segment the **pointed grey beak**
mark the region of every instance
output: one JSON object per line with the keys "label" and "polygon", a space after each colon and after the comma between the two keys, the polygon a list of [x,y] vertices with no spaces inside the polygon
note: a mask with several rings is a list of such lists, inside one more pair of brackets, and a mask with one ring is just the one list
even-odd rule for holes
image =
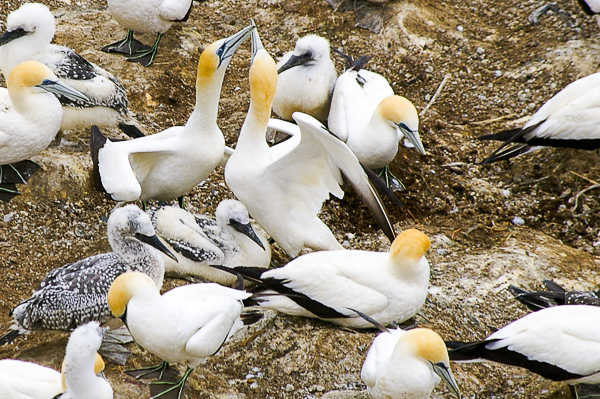
{"label": "pointed grey beak", "polygon": [[250,223],[243,224],[233,219],[229,219],[229,225],[241,233],[245,235],[260,246],[263,250],[267,251],[266,250],[263,244],[259,238],[256,234]]}
{"label": "pointed grey beak", "polygon": [[[264,49],[264,47],[261,42],[257,29],[256,29],[252,31],[251,36],[251,49],[252,57],[251,61],[253,61],[257,53],[260,49]],[[253,19],[252,22],[252,26],[255,26]]]}
{"label": "pointed grey beak", "polygon": [[244,40],[249,36],[251,31],[255,29],[255,25],[249,25],[233,35],[227,38],[219,49],[217,53],[219,56],[219,67],[225,62],[229,60],[234,54]]}
{"label": "pointed grey beak", "polygon": [[414,145],[416,150],[422,155],[426,155],[426,152],[422,143],[419,136],[418,131],[414,132],[403,123],[398,125],[398,127],[405,137]]}
{"label": "pointed grey beak", "polygon": [[279,74],[289,69],[293,68],[297,66],[302,66],[314,60],[313,55],[309,53],[305,53],[298,56],[292,55],[288,61],[278,69],[278,74]]}
{"label": "pointed grey beak", "polygon": [[33,32],[28,32],[23,29],[23,28],[18,28],[11,31],[7,31],[1,36],[0,37],[0,46],[1,46],[26,35],[31,33]]}
{"label": "pointed grey beak", "polygon": [[442,362],[437,363],[431,363],[433,367],[433,371],[440,377],[442,381],[444,381],[452,393],[459,399],[461,398],[460,392],[457,384],[454,378],[450,369]]}
{"label": "pointed grey beak", "polygon": [[56,95],[64,96],[74,101],[79,101],[88,102],[88,98],[83,94],[78,91],[73,89],[65,84],[59,80],[57,81],[53,81],[46,79],[40,84],[36,86],[42,88],[45,90]]}
{"label": "pointed grey beak", "polygon": [[157,235],[149,236],[140,233],[136,233],[135,236],[138,240],[151,246],[155,248],[163,253],[170,258],[177,262],[178,262],[176,256],[172,254],[169,250],[160,240]]}

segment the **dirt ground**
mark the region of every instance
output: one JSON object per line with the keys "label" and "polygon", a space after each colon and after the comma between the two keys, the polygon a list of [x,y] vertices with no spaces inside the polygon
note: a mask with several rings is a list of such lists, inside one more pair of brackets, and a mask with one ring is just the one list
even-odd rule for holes
{"label": "dirt ground", "polygon": [[[385,27],[379,35],[354,27],[355,12],[334,12],[325,1],[309,0],[210,0],[195,4],[189,22],[173,26],[163,39],[155,64],[148,69],[99,51],[102,46],[122,38],[125,32],[111,17],[104,2],[97,0],[45,0],[57,18],[56,42],[76,49],[80,54],[116,75],[128,91],[130,107],[147,134],[185,123],[194,105],[196,63],[202,49],[214,40],[233,34],[254,18],[266,49],[276,57],[293,48],[295,40],[310,32],[329,38],[332,46],[352,55],[374,54],[368,68],[387,77],[397,94],[408,97],[422,112],[446,76],[438,97],[421,119],[420,131],[427,155],[402,147],[390,168],[409,188],[398,195],[405,207],[389,209],[398,231],[412,226],[424,230],[433,241],[428,256],[432,266],[430,296],[415,321],[439,332],[446,339],[477,340],[526,313],[505,291],[509,283],[536,289],[544,278],[551,278],[570,288],[591,288],[600,284],[598,265],[600,258],[600,202],[596,189],[577,194],[596,183],[600,158],[596,152],[547,149],[510,161],[487,166],[476,165],[497,147],[475,139],[480,135],[522,125],[541,105],[570,82],[597,71],[600,60],[600,35],[595,21],[584,14],[573,0],[557,0],[559,10],[542,14],[535,26],[527,18],[545,2],[528,0],[412,0],[387,2]],[[60,146],[48,149],[34,159],[43,167],[21,190],[23,195],[0,207],[0,326],[3,331],[10,326],[9,310],[29,295],[49,270],[81,258],[110,250],[106,238],[106,219],[115,203],[94,191],[90,183],[89,131],[67,132]],[[323,322],[266,313],[265,319],[235,339],[191,375],[187,398],[314,398],[328,393],[328,398],[348,397],[364,389],[359,377],[360,367],[375,333],[341,329]],[[566,384],[552,383],[522,370],[492,365],[452,365],[464,398],[568,398]],[[344,199],[326,202],[322,217],[343,244],[353,249],[387,250],[389,244],[357,197],[350,192]],[[249,41],[237,51],[226,75],[220,102],[219,124],[230,147],[234,145],[249,103],[248,83]],[[0,349],[0,358],[17,357],[59,368],[68,335],[37,332]],[[232,197],[220,169],[190,194],[189,207],[212,214],[220,199]],[[108,365],[107,374],[118,398],[149,397],[146,385],[125,375],[119,366]],[[131,344],[133,365],[149,364],[158,360]],[[22,3],[10,0],[0,4],[0,20]],[[434,397],[451,397],[442,385],[435,390]],[[142,42],[153,43],[152,35],[139,35]],[[523,226],[512,223],[515,217],[522,218]],[[166,288],[180,283],[167,281]],[[341,73],[342,61],[335,59]]]}

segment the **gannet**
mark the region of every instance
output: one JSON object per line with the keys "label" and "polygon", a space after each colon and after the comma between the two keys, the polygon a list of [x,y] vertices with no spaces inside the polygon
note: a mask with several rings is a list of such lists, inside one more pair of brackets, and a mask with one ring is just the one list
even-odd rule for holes
{"label": "gannet", "polygon": [[392,244],[389,253],[355,250],[315,252],[300,256],[283,267],[266,271],[254,268],[244,267],[228,268],[224,266],[212,266],[234,274],[238,273],[252,282],[258,283],[259,287],[253,291],[255,296],[245,302],[247,306],[255,305],[276,310],[290,315],[319,318],[339,325],[356,328],[370,328],[372,324],[348,309],[355,309],[384,324],[395,322],[403,322],[415,315],[426,301],[430,271],[428,260],[423,256],[431,244],[426,235],[415,229],[409,229],[399,234]]}
{"label": "gannet", "polygon": [[[121,318],[138,344],[164,361],[159,366],[132,371],[139,378],[148,378],[157,371],[162,378],[162,372],[168,367],[168,363],[178,363],[187,362],[187,369],[181,379],[175,383],[160,382],[161,385],[151,385],[151,395],[155,398],[169,392],[177,391],[180,397],[186,381],[193,369],[217,352],[226,340],[244,324],[240,318],[243,307],[242,301],[252,294],[211,283],[191,284],[177,287],[161,295],[155,284],[147,275],[135,271],[119,276],[112,285],[108,293],[108,303],[115,317]],[[163,391],[158,395],[152,390],[161,386]]]}
{"label": "gannet", "polygon": [[8,77],[7,84],[7,89],[0,89],[0,123],[0,189],[1,199],[8,200],[19,194],[14,183],[24,183],[31,173],[21,173],[23,169],[15,167],[11,168],[10,164],[23,161],[37,154],[46,148],[59,130],[62,116],[62,107],[55,95],[62,95],[75,100],[86,99],[84,95],[64,84],[47,66],[35,61],[26,61],[14,67]]}
{"label": "gannet", "polygon": [[0,345],[9,343],[21,334],[36,330],[55,330],[68,331],[90,321],[107,322],[112,316],[106,300],[108,290],[114,279],[122,273],[130,271],[140,271],[148,274],[160,288],[164,275],[164,263],[159,251],[170,254],[155,234],[149,216],[133,204],[113,210],[108,220],[107,225],[108,240],[114,252],[92,256],[50,271],[44,278],[31,297],[23,301],[11,311],[13,323],[9,332],[0,339]]}
{"label": "gannet", "polygon": [[35,3],[26,3],[8,15],[5,33],[0,38],[0,68],[6,79],[12,69],[19,63],[29,60],[34,60],[46,65],[69,86],[84,94],[88,98],[72,98],[58,95],[64,109],[60,131],[83,128],[88,128],[92,125],[107,127],[119,127],[123,132],[132,137],[144,136],[128,110],[128,102],[125,90],[113,75],[85,59],[70,48],[51,44],[55,31],[55,20],[47,6]]}
{"label": "gannet", "polygon": [[221,87],[226,69],[235,51],[255,27],[251,25],[231,36],[214,42],[203,51],[199,59],[196,84],[196,106],[185,126],[172,127],[159,133],[133,140],[114,142],[104,139],[97,129],[92,129],[92,141],[91,145],[92,157],[96,153],[102,186],[116,201],[133,201],[139,199],[144,202],[154,199],[167,201],[179,197],[181,204],[184,195],[208,176],[221,161],[224,155],[225,147],[224,137],[217,125],[218,106]]}
{"label": "gannet", "polygon": [[150,208],[151,219],[156,232],[165,242],[170,251],[177,256],[178,263],[165,256],[165,274],[169,276],[198,278],[230,286],[236,281],[236,277],[228,273],[212,268],[209,264],[214,264],[230,266],[252,266],[268,268],[270,263],[271,253],[267,239],[261,235],[257,235],[250,222],[248,211],[241,202],[234,200],[223,200],[217,207],[214,218],[201,215],[195,215],[185,210],[175,206],[166,206],[158,208]]}
{"label": "gannet", "polygon": [[457,342],[447,342],[451,361],[490,361],[524,368],[554,381],[564,381],[571,385],[600,383],[600,308],[595,306],[581,305],[565,305],[546,308],[527,315],[511,323],[492,334],[484,340],[471,343]]}
{"label": "gannet", "polygon": [[568,305],[587,305],[600,306],[600,290],[590,291],[579,291],[577,290],[567,291],[559,285],[549,280],[544,280],[543,282],[548,291],[527,291],[512,285],[507,288],[518,301],[527,306],[530,310],[535,311],[553,306]]}
{"label": "gannet", "polygon": [[[253,31],[252,35],[253,61],[250,70],[250,85],[251,95],[250,108],[243,124],[235,150],[225,166],[225,179],[228,186],[248,210],[250,214],[281,247],[291,257],[296,257],[304,245],[318,250],[337,250],[343,248],[329,229],[317,216],[323,202],[331,193],[341,199],[344,193],[340,186],[343,174],[375,214],[387,235],[393,239],[394,233],[380,200],[370,185],[367,177],[354,155],[343,143],[334,137],[313,117],[297,112],[292,115],[300,127],[291,139],[270,148],[265,141],[267,125],[273,127],[269,120],[277,76],[275,62],[263,48],[257,33]],[[283,124],[292,125],[283,121],[278,122]]]}
{"label": "gannet", "polygon": [[598,90],[600,86],[600,73],[595,73],[571,83],[544,104],[529,120],[522,128],[512,129],[489,135],[480,136],[479,139],[504,141],[504,143],[487,158],[480,163],[484,164],[491,163],[516,156],[543,147],[562,147],[589,150],[594,150],[600,148],[600,116],[597,111],[600,101]]}
{"label": "gannet", "polygon": [[112,399],[112,389],[109,383],[101,374],[104,369],[104,362],[101,356],[96,352],[100,346],[104,332],[96,322],[90,322],[74,330],[67,345],[66,353],[61,372],[35,363],[13,359],[0,360],[0,399],[22,399],[79,398],[82,391],[88,393],[90,399]]}
{"label": "gannet", "polygon": [[285,54],[277,64],[278,73],[276,90],[273,100],[273,111],[281,118],[293,122],[292,116],[293,112],[301,112],[311,115],[324,124],[326,123],[337,75],[334,65],[330,57],[330,48],[329,43],[326,39],[316,35],[307,35],[297,41],[294,50]]}
{"label": "gannet", "polygon": [[590,16],[594,16],[595,20],[600,28],[600,0],[576,0],[582,9],[586,14]]}
{"label": "gannet", "polygon": [[[193,0],[108,0],[108,9],[112,16],[120,25],[128,30],[126,37],[120,41],[104,46],[101,50],[108,53],[113,52],[121,53],[129,56],[126,60],[140,63],[147,67],[151,65],[156,55],[161,38],[174,22],[186,22],[191,11]],[[133,32],[158,34],[152,48],[144,45],[133,37]]]}
{"label": "gannet", "polygon": [[397,190],[405,188],[401,182],[396,179],[389,173],[388,166],[397,153],[398,143],[405,136],[419,153],[424,155],[425,151],[418,132],[419,126],[419,118],[415,107],[408,99],[395,95],[387,80],[382,76],[364,69],[357,69],[351,68],[338,77],[336,82],[328,118],[328,127],[332,133],[347,143],[363,165],[375,171],[379,171],[380,176],[384,177],[387,184]]}

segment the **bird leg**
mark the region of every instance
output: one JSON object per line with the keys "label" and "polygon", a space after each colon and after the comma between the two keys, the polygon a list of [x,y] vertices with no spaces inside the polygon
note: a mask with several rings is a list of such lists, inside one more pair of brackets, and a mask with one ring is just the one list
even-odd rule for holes
{"label": "bird leg", "polygon": [[114,43],[102,47],[101,51],[109,53],[119,53],[127,55],[132,55],[139,51],[143,51],[151,48],[150,47],[133,38],[133,31],[128,30],[126,37],[123,39]]}
{"label": "bird leg", "polygon": [[402,191],[406,190],[405,185],[396,177],[389,171],[389,166],[386,166],[380,170],[377,176],[381,178],[385,181],[386,186],[395,192],[398,191]]}
{"label": "bird leg", "polygon": [[[165,399],[181,399],[186,381],[190,374],[193,370],[193,368],[188,367],[186,371],[180,380],[176,382],[158,381],[150,383],[150,392],[151,396],[150,399],[154,399],[158,398]],[[163,388],[167,387],[167,389]]]}
{"label": "bird leg", "polygon": [[181,195],[183,196],[178,197],[178,202],[179,206],[181,209],[185,209],[185,196]]}
{"label": "bird leg", "polygon": [[163,378],[166,371],[171,370],[168,363],[166,361],[162,361],[159,365],[128,370],[125,370],[125,373],[135,377],[137,379],[141,379],[158,378],[159,380]]}
{"label": "bird leg", "polygon": [[139,63],[146,67],[151,65],[156,55],[160,41],[164,33],[158,33],[156,40],[152,47],[144,49],[141,49],[135,52],[132,56],[127,58],[128,61],[135,62]]}
{"label": "bird leg", "polygon": [[17,189],[15,184],[13,183],[3,183],[5,184],[0,184],[0,201],[8,202],[13,198],[16,196],[21,194]]}

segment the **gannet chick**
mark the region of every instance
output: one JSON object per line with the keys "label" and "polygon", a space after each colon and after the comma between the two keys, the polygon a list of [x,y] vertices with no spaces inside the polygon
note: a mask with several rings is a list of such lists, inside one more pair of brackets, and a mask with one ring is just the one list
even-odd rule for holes
{"label": "gannet chick", "polygon": [[549,280],[544,280],[543,282],[548,291],[527,291],[517,287],[510,285],[508,289],[514,297],[532,311],[537,311],[551,306],[572,305],[587,305],[600,306],[600,290],[590,291],[580,291],[576,290],[568,291],[559,285]]}
{"label": "gannet chick", "polygon": [[232,266],[253,266],[265,268],[269,267],[271,252],[266,238],[261,235],[257,235],[251,224],[247,209],[241,202],[234,200],[224,200],[217,206],[214,219],[203,215],[195,215],[178,207],[170,206],[150,209],[151,220],[157,233],[166,243],[170,251],[177,256],[178,263],[165,256],[165,274],[169,276],[198,278],[230,286],[235,283],[236,277],[228,273],[212,268],[210,264]]}
{"label": "gannet chick", "polygon": [[394,241],[388,253],[354,250],[315,252],[300,256],[283,267],[266,271],[254,268],[213,266],[234,274],[238,273],[250,281],[257,283],[259,287],[253,291],[255,296],[245,302],[247,306],[257,305],[291,315],[317,318],[344,326],[356,328],[370,328],[372,324],[348,309],[354,309],[386,325],[393,322],[403,322],[414,316],[422,306],[426,299],[430,272],[429,264],[424,255],[431,243],[426,235],[412,228],[401,233]]}
{"label": "gannet chick", "polygon": [[130,271],[140,271],[148,274],[160,288],[164,275],[164,263],[160,252],[170,254],[155,233],[148,215],[135,206],[129,205],[114,210],[108,219],[107,228],[108,240],[114,252],[92,256],[50,271],[44,278],[31,297],[23,301],[11,311],[13,322],[11,329],[4,337],[0,338],[0,345],[9,343],[21,334],[36,330],[52,330],[69,331],[90,321],[107,322],[112,316],[106,300],[108,290],[114,279],[121,274]]}
{"label": "gannet chick", "polygon": [[[186,22],[191,11],[193,0],[108,0],[108,9],[112,16],[120,25],[128,30],[126,37],[121,40],[103,47],[101,50],[108,53],[113,52],[121,53],[129,56],[126,60],[140,63],[146,67],[151,65],[156,55],[161,38],[174,22]],[[133,37],[133,31],[141,33],[156,33],[157,37],[152,47],[144,45]]]}
{"label": "gannet chick", "polygon": [[600,383],[600,308],[595,306],[579,305],[566,305],[547,308],[527,315],[511,323],[492,334],[484,340],[471,343],[457,342],[446,342],[450,349],[449,356],[452,361],[488,361],[525,368],[553,381],[564,381],[571,385]]}
{"label": "gannet chick", "polygon": [[342,199],[342,174],[346,177],[386,229],[386,234],[393,239],[394,233],[380,200],[370,185],[367,177],[355,156],[345,145],[330,134],[317,120],[306,114],[294,113],[294,118],[300,127],[291,139],[269,148],[266,141],[266,131],[269,119],[277,78],[275,62],[263,48],[257,33],[253,30],[252,37],[253,58],[250,74],[251,101],[249,110],[242,127],[236,147],[225,167],[225,179],[228,186],[248,210],[250,214],[290,257],[295,257],[304,246],[319,250],[337,250],[343,248],[329,229],[317,216],[323,202],[331,193]]}
{"label": "gannet chick", "polygon": [[[175,383],[160,382],[160,386],[151,384],[151,393],[153,398],[175,391],[180,398],[187,379],[191,372],[208,357],[214,355],[231,335],[244,325],[240,317],[243,308],[242,301],[252,294],[211,283],[185,285],[172,289],[161,296],[159,290],[151,279],[143,273],[134,272],[121,275],[113,283],[108,294],[108,303],[115,317],[121,318],[138,344],[163,360],[161,366],[133,371],[140,379],[156,372],[162,372],[168,367],[168,363],[178,363],[187,362],[187,369],[181,379]],[[161,386],[168,388],[157,395],[152,390]]]}
{"label": "gannet chick", "polygon": [[185,126],[175,126],[156,134],[138,139],[119,142],[112,142],[104,138],[97,129],[92,129],[91,151],[96,160],[102,187],[117,201],[133,201],[139,199],[144,202],[154,199],[167,201],[178,197],[182,205],[184,195],[212,173],[223,157],[225,149],[225,140],[217,124],[217,117],[220,92],[225,72],[233,54],[254,27],[250,25],[230,37],[216,41],[210,45],[202,52],[198,64],[196,87],[196,106]]}
{"label": "gannet chick", "polygon": [[[13,68],[7,80],[7,89],[0,89],[0,97],[4,97],[5,102],[0,107],[0,192],[2,200],[9,200],[20,193],[16,190],[15,183],[25,183],[29,174],[20,173],[18,168],[11,168],[9,164],[16,163],[27,159],[37,154],[46,148],[59,130],[63,111],[59,101],[54,95],[62,95],[75,100],[86,99],[84,95],[64,84],[47,66],[35,61],[26,61]],[[17,175],[12,181],[8,175],[9,169]]]}
{"label": "gannet chick", "polygon": [[316,35],[307,35],[297,41],[294,50],[285,54],[277,64],[278,73],[276,90],[273,100],[273,111],[281,118],[293,122],[292,116],[293,112],[301,112],[311,115],[322,123],[326,124],[337,75],[334,65],[330,57],[330,48],[328,40]]}
{"label": "gannet chick", "polygon": [[55,20],[47,6],[35,3],[26,3],[8,15],[5,33],[0,38],[0,68],[6,79],[14,67],[23,61],[34,60],[44,64],[69,86],[84,94],[88,98],[72,98],[60,95],[58,97],[63,107],[63,114],[60,131],[85,128],[95,125],[106,127],[119,127],[123,132],[132,137],[139,137],[145,135],[137,128],[137,123],[129,113],[126,92],[113,75],[83,58],[71,48],[51,44],[55,31]]}
{"label": "gannet chick", "polygon": [[562,147],[589,150],[595,150],[600,148],[600,131],[596,128],[600,122],[600,116],[597,111],[597,107],[600,100],[597,89],[600,85],[600,73],[595,73],[571,83],[544,104],[529,120],[523,127],[478,137],[482,140],[496,140],[505,142],[480,164],[487,164],[514,157],[544,147]]}

